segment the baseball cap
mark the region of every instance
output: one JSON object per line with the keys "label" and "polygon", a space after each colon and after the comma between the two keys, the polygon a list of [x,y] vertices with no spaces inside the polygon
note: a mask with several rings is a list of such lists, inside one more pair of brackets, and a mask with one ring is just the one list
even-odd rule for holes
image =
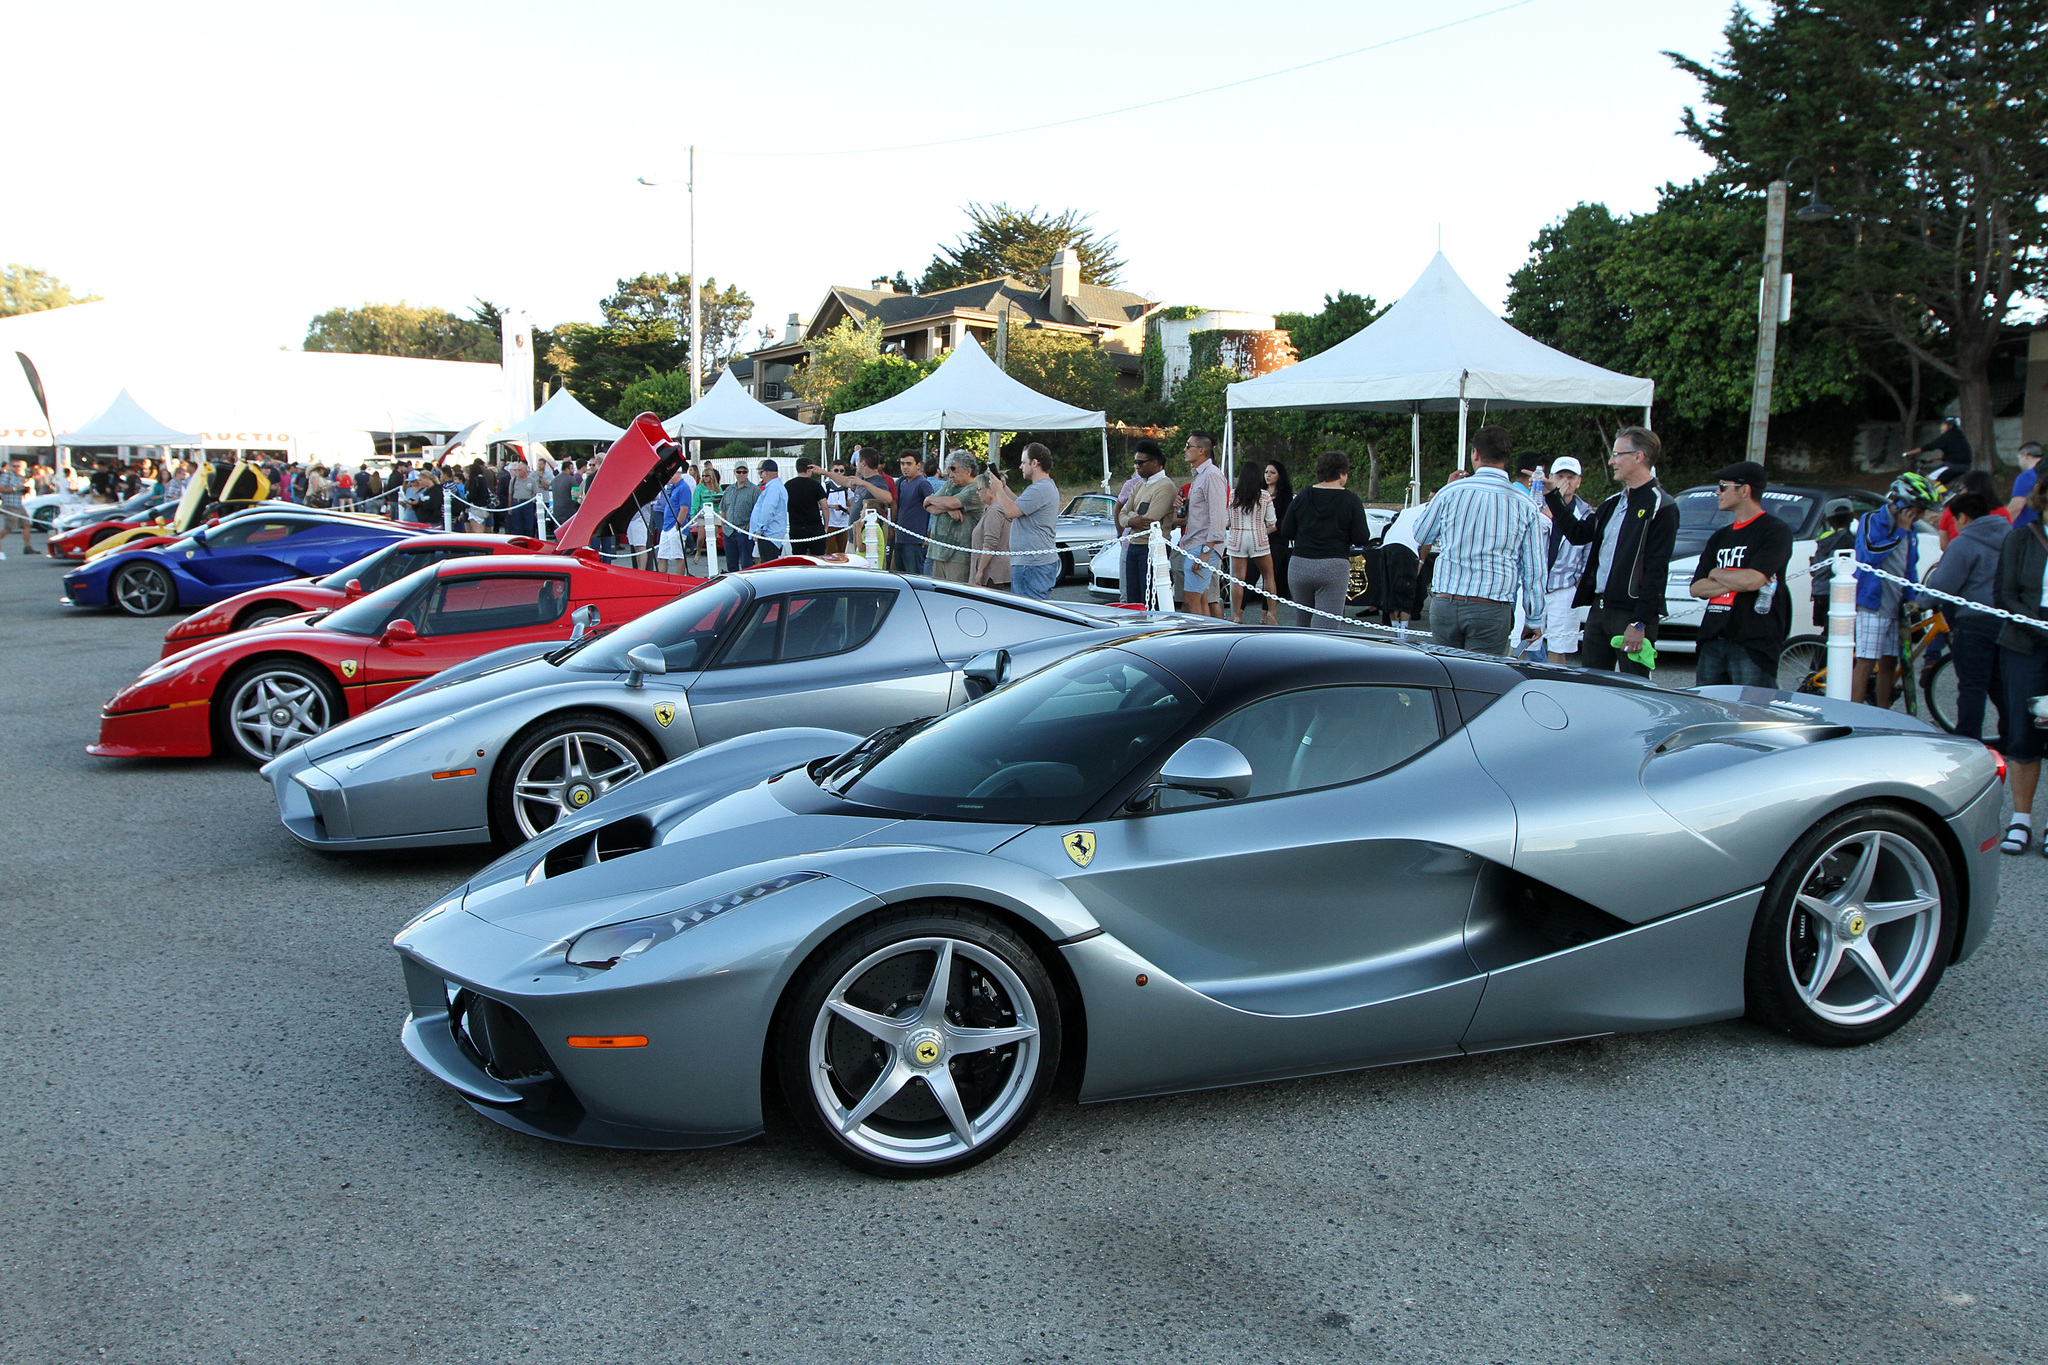
{"label": "baseball cap", "polygon": [[1724,468],[1717,473],[1716,480],[1744,484],[1760,495],[1767,484],[1767,476],[1762,464],[1752,461],[1741,461]]}
{"label": "baseball cap", "polygon": [[1576,458],[1567,455],[1559,457],[1552,463],[1550,470],[1551,474],[1568,473],[1583,476],[1583,469],[1580,463]]}

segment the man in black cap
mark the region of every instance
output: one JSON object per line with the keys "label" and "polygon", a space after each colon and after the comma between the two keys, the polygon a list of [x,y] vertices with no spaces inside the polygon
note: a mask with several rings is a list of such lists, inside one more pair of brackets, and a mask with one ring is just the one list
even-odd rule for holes
{"label": "man in black cap", "polygon": [[1690,595],[1707,601],[1699,631],[1695,686],[1742,685],[1776,688],[1777,660],[1789,631],[1790,600],[1780,589],[1793,550],[1793,530],[1784,520],[1766,513],[1762,504],[1767,475],[1759,463],[1743,461],[1723,469],[1718,475],[1717,505],[1732,521],[1711,534],[1700,556]]}
{"label": "man in black cap", "polygon": [[1925,455],[1938,456],[1937,462],[1954,465],[1961,471],[1968,471],[1973,465],[1973,450],[1956,417],[1943,416],[1941,433],[1924,446],[1903,452],[1902,459]]}

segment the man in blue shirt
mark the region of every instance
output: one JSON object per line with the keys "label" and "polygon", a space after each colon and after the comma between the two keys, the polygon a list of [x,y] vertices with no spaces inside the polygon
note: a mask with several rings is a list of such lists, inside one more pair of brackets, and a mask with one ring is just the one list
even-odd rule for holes
{"label": "man in blue shirt", "polygon": [[756,554],[763,561],[783,556],[782,542],[788,537],[788,493],[779,477],[779,465],[774,459],[765,459],[759,464],[760,490],[749,517],[748,530],[757,542]]}
{"label": "man in blue shirt", "polygon": [[897,524],[909,534],[897,536],[893,567],[901,573],[922,575],[926,572],[926,542],[919,538],[929,534],[930,513],[924,506],[925,499],[932,495],[937,487],[926,473],[921,459],[915,453],[905,452],[899,458],[900,473],[897,490]]}

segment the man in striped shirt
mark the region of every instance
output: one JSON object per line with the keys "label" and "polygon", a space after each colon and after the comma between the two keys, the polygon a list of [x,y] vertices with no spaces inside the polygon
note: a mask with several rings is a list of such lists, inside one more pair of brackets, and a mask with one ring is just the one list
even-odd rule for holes
{"label": "man in striped shirt", "polygon": [[1414,528],[1415,539],[1435,558],[1428,621],[1436,644],[1490,654],[1506,654],[1518,600],[1525,617],[1525,640],[1541,635],[1547,567],[1545,524],[1539,504],[1513,486],[1505,469],[1513,445],[1504,426],[1485,426],[1476,431],[1471,446],[1474,474],[1446,486],[1430,501]]}

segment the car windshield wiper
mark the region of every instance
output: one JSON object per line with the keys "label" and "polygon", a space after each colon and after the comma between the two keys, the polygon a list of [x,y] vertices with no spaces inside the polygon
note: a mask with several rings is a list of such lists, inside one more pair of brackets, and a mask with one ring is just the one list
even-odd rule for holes
{"label": "car windshield wiper", "polygon": [[927,716],[876,731],[851,749],[829,762],[812,777],[818,786],[833,795],[842,795],[846,789],[876,762],[893,751],[914,734],[938,718]]}
{"label": "car windshield wiper", "polygon": [[543,656],[546,662],[558,666],[574,654],[599,637],[617,628],[616,624],[611,626],[601,625],[591,628],[580,639],[572,640],[560,648]]}

